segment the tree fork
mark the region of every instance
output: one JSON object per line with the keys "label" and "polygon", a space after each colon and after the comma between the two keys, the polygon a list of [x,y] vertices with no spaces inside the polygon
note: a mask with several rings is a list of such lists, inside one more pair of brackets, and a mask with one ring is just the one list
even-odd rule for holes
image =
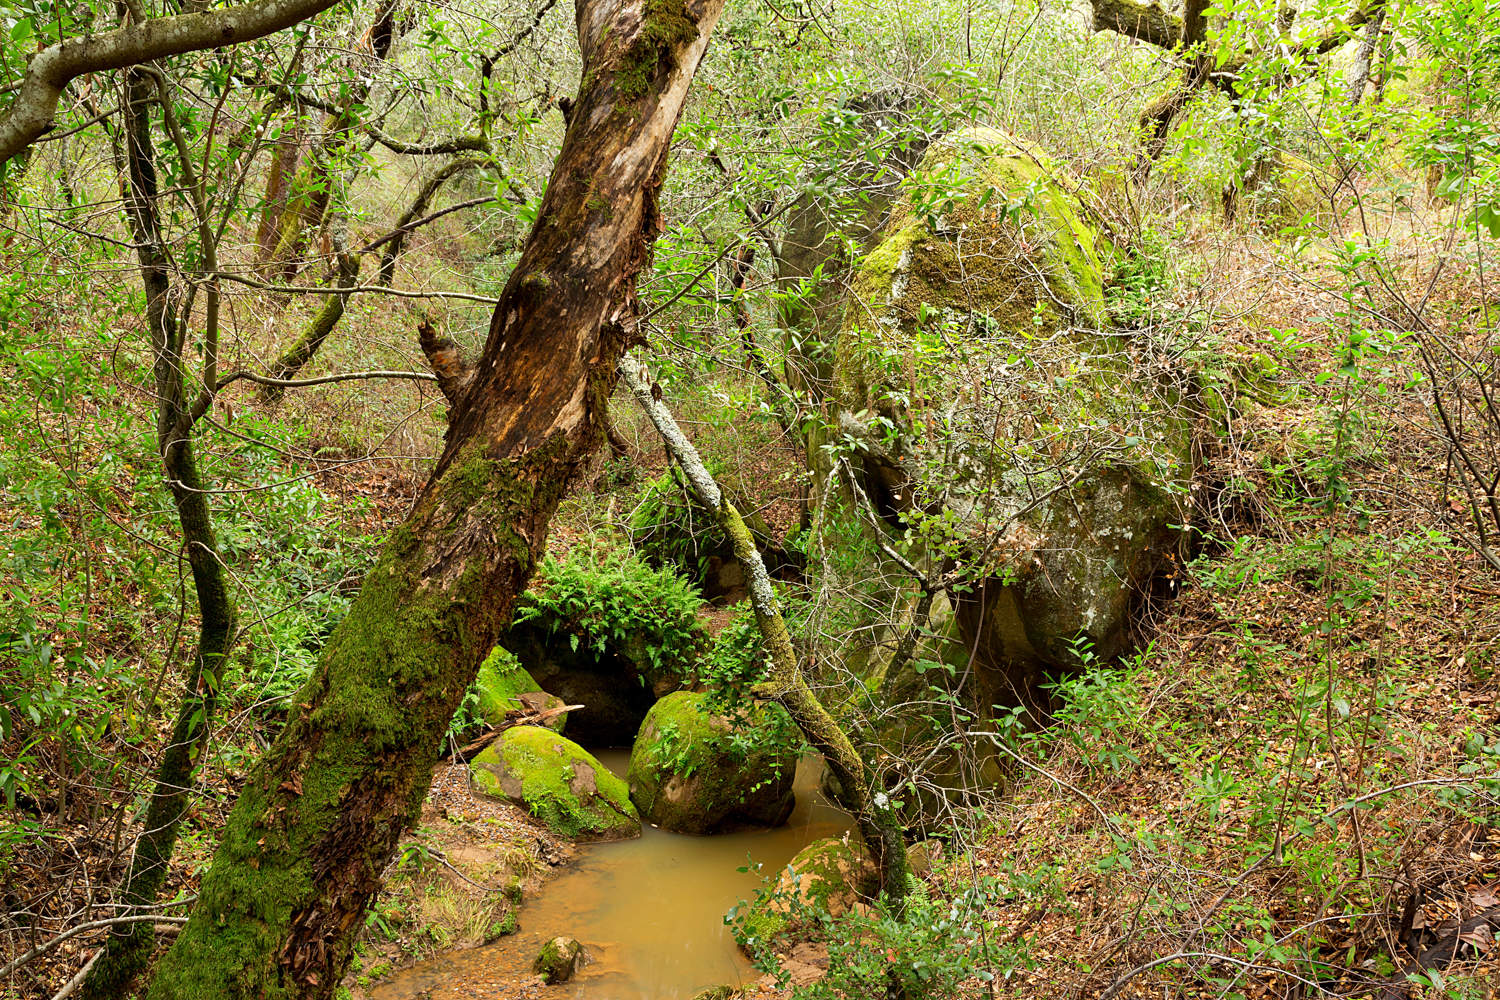
{"label": "tree fork", "polygon": [[758,629],[772,665],[770,678],[755,690],[757,695],[781,703],[812,745],[822,753],[840,785],[839,804],[856,819],[879,872],[881,891],[899,915],[908,887],[904,834],[893,809],[876,787],[874,777],[839,724],[811,691],[803,676],[766,569],[749,528],[708,471],[692,443],[682,433],[668,409],[655,395],[652,385],[626,360],[620,365],[620,377],[655,426],[668,450],[684,471],[696,499],[732,541],[737,561],[745,572]]}
{"label": "tree fork", "polygon": [[495,311],[485,349],[452,413],[444,452],[406,522],[394,531],[345,620],[336,627],[306,685],[294,698],[285,731],[251,774],[230,816],[190,921],[159,967],[148,996],[156,1000],[331,998],[346,970],[363,917],[403,830],[418,817],[452,712],[503,629],[544,550],[549,521],[567,488],[602,443],[618,358],[636,334],[636,280],[662,224],[655,205],[671,140],[689,86],[722,7],[722,0],[578,0],[576,7],[584,84],[530,237]]}

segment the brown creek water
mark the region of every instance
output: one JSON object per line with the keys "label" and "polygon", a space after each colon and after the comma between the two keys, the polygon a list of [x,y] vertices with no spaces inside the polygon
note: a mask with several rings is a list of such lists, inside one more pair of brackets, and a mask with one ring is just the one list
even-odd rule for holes
{"label": "brown creek water", "polygon": [[[805,845],[822,837],[841,836],[853,827],[848,815],[832,805],[818,788],[822,760],[808,757],[799,764],[796,782],[796,809],[783,827],[704,837],[671,834],[646,826],[640,839],[583,847],[572,867],[552,880],[519,910],[520,931],[486,946],[440,956],[406,970],[370,992],[371,1000],[410,1000],[417,997],[513,997],[543,942],[561,934],[583,941],[594,960],[573,981],[524,994],[560,1000],[685,1000],[707,986],[750,983],[760,977],[740,952],[722,918],[740,900],[752,900],[763,873],[774,875]],[[600,761],[623,778],[629,764],[629,750],[593,751]],[[749,864],[747,856],[762,867],[761,872],[736,870]]]}

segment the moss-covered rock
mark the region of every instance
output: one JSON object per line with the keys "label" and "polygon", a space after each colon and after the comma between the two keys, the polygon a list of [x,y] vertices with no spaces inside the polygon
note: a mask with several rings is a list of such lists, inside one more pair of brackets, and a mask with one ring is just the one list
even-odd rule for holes
{"label": "moss-covered rock", "polygon": [[[490,726],[498,726],[504,722],[508,713],[513,711],[540,712],[564,706],[562,699],[543,691],[538,683],[521,665],[514,655],[502,647],[496,647],[481,665],[476,678],[476,688],[479,700],[478,713]],[[545,722],[546,727],[561,733],[567,721],[567,713],[561,713]]]}
{"label": "moss-covered rock", "polygon": [[628,778],[631,798],[645,819],[671,832],[699,835],[719,833],[751,826],[775,827],[785,822],[794,807],[793,783],[801,740],[795,726],[782,707],[770,703],[743,707],[728,716],[716,710],[708,694],[679,691],[658,701],[651,709],[634,744]]}
{"label": "moss-covered rock", "polygon": [[556,833],[578,842],[617,841],[640,835],[640,816],[630,800],[627,785],[579,746],[543,727],[519,726],[505,731],[497,741],[470,762],[473,785],[483,794],[508,800],[525,809]]}
{"label": "moss-covered rock", "polygon": [[589,961],[588,953],[582,944],[574,938],[560,936],[547,941],[540,950],[533,962],[533,973],[542,976],[547,985],[554,985],[568,981]]}
{"label": "moss-covered rock", "polygon": [[[964,648],[975,650],[976,686],[966,697],[982,712],[994,704],[1046,707],[1045,676],[1078,665],[1082,650],[1106,660],[1126,649],[1132,614],[1159,579],[1177,566],[1192,468],[1193,377],[1166,359],[1160,344],[1109,328],[1102,289],[1108,246],[1087,221],[1064,168],[1005,134],[991,129],[970,129],[936,142],[908,183],[908,198],[893,212],[882,243],[868,255],[854,282],[857,300],[846,314],[835,381],[839,416],[825,435],[891,529],[916,528],[912,559],[972,561],[979,583],[954,604],[953,621]],[[847,491],[824,502],[835,505],[853,499]]]}
{"label": "moss-covered rock", "polygon": [[772,941],[784,932],[793,930],[819,912],[834,917],[841,916],[859,904],[873,902],[879,893],[878,873],[866,847],[861,842],[827,837],[813,842],[802,849],[780,873],[774,887],[763,891],[734,925],[736,937],[742,947],[751,952],[758,946]]}

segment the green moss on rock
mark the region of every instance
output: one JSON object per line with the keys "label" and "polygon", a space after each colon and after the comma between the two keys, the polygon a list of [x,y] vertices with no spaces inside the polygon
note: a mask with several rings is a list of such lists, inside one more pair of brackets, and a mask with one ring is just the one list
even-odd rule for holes
{"label": "green moss on rock", "polygon": [[555,985],[567,981],[589,961],[588,953],[581,943],[573,938],[560,936],[547,941],[540,950],[533,963],[533,972],[541,976],[548,985]]}
{"label": "green moss on rock", "polygon": [[1193,466],[1194,381],[1187,369],[1164,359],[1163,347],[1109,327],[1102,288],[1107,246],[1085,220],[1072,183],[1059,165],[995,129],[969,129],[934,144],[853,283],[856,299],[846,314],[835,377],[838,440],[856,452],[871,494],[943,544],[938,552],[971,546],[990,555],[989,576],[954,607],[958,638],[975,654],[976,706],[1038,704],[1045,674],[1077,665],[1082,647],[1107,660],[1127,648],[1130,617],[1155,576],[1175,565]]}
{"label": "green moss on rock", "polygon": [[587,751],[547,729],[534,726],[520,726],[505,731],[499,739],[470,763],[473,784],[480,793],[511,801],[538,818],[557,834],[578,842],[617,841],[640,835],[640,819],[625,782],[615,776]]}
{"label": "green moss on rock", "polygon": [[835,838],[816,840],[803,848],[781,872],[771,890],[762,890],[747,912],[735,922],[735,933],[740,945],[750,953],[819,914],[838,917],[862,903],[873,902],[879,891],[878,873],[865,845],[858,841]]}
{"label": "green moss on rock", "polygon": [[[481,717],[491,726],[498,726],[505,721],[507,713],[513,711],[541,711],[564,706],[562,699],[544,692],[539,684],[510,652],[502,647],[496,647],[481,665],[475,681],[479,700],[478,710]],[[566,724],[568,713],[562,713],[546,721],[546,727],[560,733]]]}
{"label": "green moss on rock", "polygon": [[775,827],[786,821],[794,806],[793,783],[801,740],[794,725],[782,707],[770,703],[743,707],[730,716],[719,713],[706,693],[678,692],[657,701],[648,714],[632,750],[629,777],[630,794],[644,818],[670,832],[703,835],[754,826]]}

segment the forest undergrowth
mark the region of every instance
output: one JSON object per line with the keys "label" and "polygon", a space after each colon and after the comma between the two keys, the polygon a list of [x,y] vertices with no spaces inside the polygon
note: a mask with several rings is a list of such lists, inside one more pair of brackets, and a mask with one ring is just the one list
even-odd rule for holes
{"label": "forest undergrowth", "polygon": [[[812,689],[885,774],[908,765],[868,709],[885,680],[870,664],[904,658],[920,679],[911,705],[940,732],[921,752],[953,755],[961,787],[893,782],[879,792],[919,815],[905,832],[928,861],[904,900],[806,916],[802,939],[763,942],[755,956],[767,994],[850,997],[1492,1000],[1500,982],[1500,422],[1492,370],[1499,311],[1493,103],[1471,105],[1455,67],[1473,45],[1428,31],[1429,62],[1383,73],[1369,104],[1326,98],[1288,59],[1256,78],[1234,37],[1206,60],[1241,75],[1234,101],[1194,76],[1163,100],[1164,57],[1139,39],[1082,32],[1072,14],[931,12],[872,25],[850,70],[823,19],[732,15],[720,59],[678,132],[654,269],[642,275],[641,365],[756,533]],[[420,337],[449,336],[456,356],[478,357],[495,300],[533,227],[567,107],[550,78],[489,105],[492,59],[479,109],[445,95],[465,92],[453,26],[426,19],[390,72],[377,131],[430,134],[418,110],[395,111],[409,93],[467,125],[472,111],[484,160],[451,166],[458,180],[437,200],[476,207],[403,234],[397,295],[350,296],[341,323],[301,374],[385,374],[294,388],[278,397],[246,377],[208,391],[195,434],[216,527],[216,557],[239,607],[217,712],[191,778],[190,803],[158,902],[135,910],[119,898],[203,622],[173,495],[164,483],[156,411],[159,360],[112,184],[76,169],[80,149],[104,164],[106,142],[39,153],[27,199],[0,203],[10,269],[0,276],[0,998],[65,995],[120,918],[150,925],[158,958],[189,912],[247,774],[274,742],[386,540],[406,520],[441,452],[453,402],[432,375],[437,356]],[[1059,184],[1098,233],[1104,289],[1099,317],[1162,371],[1133,425],[1108,427],[1109,402],[1069,424],[1067,377],[1034,378],[1032,437],[1023,443],[1063,465],[1067,434],[1132,433],[1180,404],[1193,423],[1188,475],[1177,495],[1181,544],[1144,593],[1120,656],[1077,644],[1038,704],[967,704],[977,659],[917,608],[933,578],[955,603],[974,581],[941,505],[880,508],[839,473],[892,413],[946,448],[971,375],[955,338],[976,332],[924,302],[905,348],[889,347],[883,369],[901,405],[834,415],[831,353],[859,340],[840,320],[817,332],[818,295],[852,284],[872,233],[850,221],[883,193],[926,228],[932,253],[965,190],[951,176],[882,180],[912,166],[933,139],[958,127],[1001,127],[1038,164],[1032,144],[1061,163]],[[484,728],[469,695],[446,736],[432,795],[386,870],[343,988],[361,990],[435,953],[493,940],[572,850],[519,809],[470,794],[459,748]],[[178,361],[221,373],[273,370],[318,314],[352,244],[372,253],[403,205],[427,212],[434,170],[400,159],[409,142],[307,160],[311,192],[340,192],[284,261],[251,207],[226,208],[221,250],[242,283],[223,283],[222,345],[185,337]],[[552,523],[547,552],[587,584],[591,561],[674,564],[708,599],[697,611],[710,636],[755,645],[724,549],[699,548],[705,528],[678,468],[627,392],[611,400],[606,446],[573,485]],[[574,55],[540,27],[551,3],[505,34],[517,81],[572,71]],[[1051,307],[1039,294],[1003,366],[1015,373],[1056,346],[1045,329]],[[794,943],[815,945],[830,960],[822,978],[790,983]],[[994,210],[1014,223],[1039,204],[1040,179]],[[812,248],[770,237],[827,211]],[[842,247],[797,276],[836,222]],[[960,387],[945,412],[918,376]],[[431,63],[431,91],[390,83]]]}

